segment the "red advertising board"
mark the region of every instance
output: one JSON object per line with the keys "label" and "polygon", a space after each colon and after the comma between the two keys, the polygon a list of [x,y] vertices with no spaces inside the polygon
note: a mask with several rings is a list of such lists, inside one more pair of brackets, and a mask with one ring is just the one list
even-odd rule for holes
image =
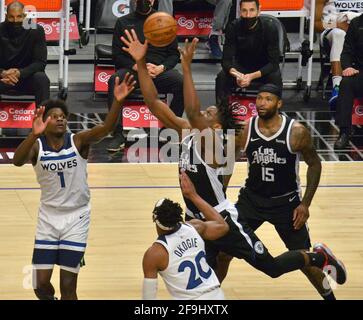
{"label": "red advertising board", "polygon": [[35,112],[35,102],[0,102],[0,128],[31,128],[33,119]]}
{"label": "red advertising board", "polygon": [[[38,18],[37,20],[37,24],[41,25],[44,29],[47,42],[48,41],[58,41],[60,38],[60,20],[56,18]],[[69,31],[70,40],[79,40],[80,37],[78,27],[77,18],[75,15],[71,15],[70,20],[70,33]]]}
{"label": "red advertising board", "polygon": [[238,116],[241,120],[247,120],[253,116],[257,115],[257,112],[255,104],[256,98],[254,97],[240,96],[236,95],[232,95],[229,100],[233,113]]}
{"label": "red advertising board", "polygon": [[184,36],[208,36],[212,28],[213,12],[199,12],[195,13],[189,12],[179,12],[174,15],[177,22],[178,31],[177,29],[177,35]]}
{"label": "red advertising board", "polygon": [[354,101],[354,105],[352,111],[352,124],[355,125],[363,125],[363,98],[359,98],[361,99],[355,99]]}
{"label": "red advertising board", "polygon": [[159,128],[163,127],[162,123],[153,115],[146,105],[142,101],[138,102],[130,101],[125,103],[123,110],[122,123],[124,128],[146,128],[155,127]]}
{"label": "red advertising board", "polygon": [[96,66],[95,69],[94,78],[95,92],[107,92],[108,90],[108,81],[110,78],[115,72],[115,70],[113,66]]}

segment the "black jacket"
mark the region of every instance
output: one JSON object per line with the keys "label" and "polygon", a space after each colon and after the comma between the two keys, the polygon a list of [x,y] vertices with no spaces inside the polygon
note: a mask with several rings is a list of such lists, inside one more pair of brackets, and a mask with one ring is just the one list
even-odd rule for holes
{"label": "black jacket", "polygon": [[225,43],[223,53],[222,66],[225,72],[229,73],[230,68],[234,68],[238,69],[238,65],[242,67],[252,74],[252,72],[261,71],[262,77],[279,69],[279,62],[280,52],[278,42],[278,32],[274,24],[268,19],[264,19],[258,18],[258,25],[252,30],[246,30],[242,28],[240,17],[232,22],[227,29]]}
{"label": "black jacket", "polygon": [[36,29],[24,29],[19,36],[15,37],[10,36],[5,22],[2,23],[0,23],[0,73],[4,70],[12,68],[16,68],[20,70],[20,79],[25,79],[37,72],[44,71],[47,63],[47,51],[45,35],[43,27],[37,25]]}
{"label": "black jacket", "polygon": [[349,67],[353,67],[357,69],[363,70],[363,14],[358,17],[354,18],[351,22],[346,34],[345,39],[343,50],[341,56],[341,62],[343,70]]}
{"label": "black jacket", "polygon": [[[119,18],[116,23],[113,37],[112,46],[113,59],[116,67],[116,69],[124,68],[131,69],[135,62],[129,54],[122,49],[125,45],[120,39],[121,35],[126,38],[124,31],[134,29],[140,41],[143,43],[145,40],[143,29],[144,22],[148,16],[144,16],[135,12]],[[159,65],[163,64],[167,70],[175,67],[179,60],[178,43],[176,38],[171,44],[166,47],[158,48],[160,47],[155,47],[149,44],[146,59],[147,62]],[[150,14],[155,13],[154,9]]]}

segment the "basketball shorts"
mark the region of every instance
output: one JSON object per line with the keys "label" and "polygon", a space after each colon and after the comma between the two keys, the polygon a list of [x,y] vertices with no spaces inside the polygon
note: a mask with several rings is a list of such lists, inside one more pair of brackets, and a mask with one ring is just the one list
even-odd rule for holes
{"label": "basketball shorts", "polygon": [[293,215],[295,208],[301,203],[298,192],[287,195],[286,197],[272,198],[263,198],[257,195],[249,189],[242,188],[236,205],[239,215],[249,226],[254,231],[258,229],[264,222],[272,223],[288,250],[310,249],[311,245],[308,227],[306,223],[300,230],[295,230],[293,226]]}
{"label": "basketball shorts", "polygon": [[32,262],[36,269],[53,269],[54,265],[59,265],[61,269],[78,274],[80,268],[84,261],[84,255],[87,243],[90,220],[90,204],[70,212],[66,212],[52,208],[52,209],[41,206],[39,210],[38,220]]}
{"label": "basketball shorts", "polygon": [[[230,229],[226,235],[216,240],[205,240],[206,259],[209,265],[214,269],[216,268],[218,252],[223,252],[233,257],[246,260],[249,263],[259,269],[262,269],[271,262],[272,258],[267,249],[254,232],[242,218],[239,215],[234,205],[232,203],[221,212],[220,213],[228,224]],[[185,220],[190,220],[194,218],[187,215]]]}

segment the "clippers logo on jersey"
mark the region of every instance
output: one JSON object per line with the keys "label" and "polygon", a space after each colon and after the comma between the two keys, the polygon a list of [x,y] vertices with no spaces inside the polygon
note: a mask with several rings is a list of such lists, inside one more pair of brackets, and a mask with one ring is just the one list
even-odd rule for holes
{"label": "clippers logo on jersey", "polygon": [[191,157],[191,156],[193,141],[193,135],[189,135],[191,136],[186,137],[181,144],[181,148],[179,160],[179,168],[190,172],[197,173],[198,171],[197,164],[192,160],[197,160]]}
{"label": "clippers logo on jersey", "polygon": [[287,160],[284,158],[278,157],[277,153],[271,148],[265,148],[261,146],[261,147],[258,148],[258,150],[252,152],[253,159],[252,164],[256,164],[254,163],[260,164],[263,166],[267,165],[271,163],[278,164],[286,164]]}
{"label": "clippers logo on jersey", "polygon": [[254,248],[255,252],[259,254],[263,254],[264,252],[264,247],[261,241],[257,241],[254,245]]}

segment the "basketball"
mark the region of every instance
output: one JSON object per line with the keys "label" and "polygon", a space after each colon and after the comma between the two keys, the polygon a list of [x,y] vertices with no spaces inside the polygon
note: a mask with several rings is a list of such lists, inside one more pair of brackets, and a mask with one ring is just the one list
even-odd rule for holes
{"label": "basketball", "polygon": [[176,37],[177,31],[177,24],[174,18],[170,15],[166,13],[162,12],[156,12],[148,17],[145,22],[143,30],[146,38],[150,44],[156,47],[164,47],[168,45],[173,42]]}

